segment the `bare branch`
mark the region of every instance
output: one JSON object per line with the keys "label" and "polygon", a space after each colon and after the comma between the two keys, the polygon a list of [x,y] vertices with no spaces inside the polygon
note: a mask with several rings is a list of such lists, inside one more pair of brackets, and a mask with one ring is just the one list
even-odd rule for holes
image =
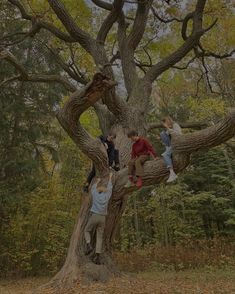
{"label": "bare branch", "polygon": [[192,50],[194,46],[196,46],[199,40],[203,33],[204,32],[200,31],[195,33],[188,38],[183,45],[179,47],[176,51],[153,66],[146,74],[145,79],[150,81],[151,82],[152,82],[165,71],[176,64],[178,62]]}
{"label": "bare branch", "polygon": [[202,56],[207,57],[213,57],[218,59],[222,59],[230,57],[235,53],[235,49],[233,49],[228,53],[226,53],[221,55],[208,50],[204,48],[203,47],[201,43],[199,41],[198,47],[200,48]]}
{"label": "bare branch", "polygon": [[27,13],[23,5],[20,1],[16,0],[9,0],[7,1],[16,6],[17,6],[20,11],[22,18],[28,20],[32,20],[32,16]]}
{"label": "bare branch", "polygon": [[[102,67],[109,62],[107,58],[106,53],[102,45],[101,45],[87,33],[80,29],[76,24],[71,16],[66,9],[64,5],[61,1],[57,0],[48,0],[49,4],[65,27],[71,36],[78,41],[81,46],[89,53],[91,54],[98,68]],[[122,109],[123,105],[123,101],[117,98],[114,90],[109,91],[103,98],[104,102],[113,113],[119,113]],[[113,80],[113,73],[111,67],[106,67],[102,73],[106,75]]]}
{"label": "bare branch", "polygon": [[14,76],[10,78],[4,80],[0,83],[0,87],[1,87],[10,83],[16,80],[19,80],[21,76],[19,75],[15,75],[17,76]]}
{"label": "bare branch", "polygon": [[170,19],[165,19],[163,18],[158,14],[153,6],[151,6],[151,10],[154,16],[160,21],[164,23],[170,23],[174,21],[181,22],[184,20],[182,19],[181,19],[174,17]]}
{"label": "bare branch", "polygon": [[48,0],[49,4],[57,16],[63,24],[70,36],[80,43],[78,44],[80,44],[86,51],[90,53],[92,52],[92,48],[95,44],[95,40],[86,32],[79,28],[71,16],[66,9],[64,5],[61,1],[57,0]]}
{"label": "bare branch", "polygon": [[102,44],[104,43],[107,36],[114,23],[115,23],[121,13],[124,2],[123,0],[114,0],[111,11],[102,24],[100,29],[97,35],[97,41],[101,43]]}
{"label": "bare branch", "polygon": [[111,11],[113,9],[113,5],[104,1],[100,0],[92,0],[93,3],[97,6],[104,9]]}
{"label": "bare branch", "polygon": [[210,81],[208,68],[207,67],[205,63],[205,60],[203,55],[201,59],[201,60],[204,71],[204,75],[206,78],[207,85],[208,85],[211,92],[212,93],[219,94],[221,94],[214,91]]}
{"label": "bare branch", "polygon": [[153,0],[146,1],[144,0],[138,0],[138,6],[137,10],[136,15],[132,29],[127,39],[128,45],[133,49],[131,50],[135,50],[142,38],[145,30],[146,25],[150,7],[151,7]]}
{"label": "bare branch", "polygon": [[173,66],[171,67],[173,68],[181,70],[184,70],[188,68],[190,64],[194,62],[197,57],[198,59],[198,56],[194,56],[193,58],[189,60],[185,66],[179,67],[181,66],[175,66],[177,65]]}
{"label": "bare branch", "polygon": [[124,76],[124,80],[128,95],[130,95],[134,84],[137,80],[138,79],[134,58],[134,50],[131,49],[128,45],[126,31],[128,24],[126,23],[124,13],[122,13],[118,20],[118,32],[117,36],[118,38],[118,44],[120,55],[122,67],[123,74]]}
{"label": "bare branch", "polygon": [[[78,73],[73,69],[72,65],[70,65],[66,63],[55,49],[50,47],[45,44],[44,44],[48,50],[52,53],[58,63],[61,67],[71,78],[84,85],[88,83],[88,81],[80,72]],[[71,55],[72,60],[74,58],[72,54]]]}
{"label": "bare branch", "polygon": [[0,60],[3,59],[12,64],[20,73],[20,75],[15,76],[2,82],[1,85],[3,85],[9,82],[17,79],[21,81],[30,82],[36,82],[51,83],[53,82],[62,84],[68,91],[73,92],[76,90],[76,87],[69,82],[66,78],[58,75],[42,74],[31,74],[27,72],[23,65],[19,62],[15,56],[8,51],[4,50],[0,50]]}
{"label": "bare branch", "polygon": [[94,106],[95,111],[99,120],[99,125],[101,129],[103,134],[108,134],[112,127],[115,122],[116,119],[112,112],[110,111],[109,110],[106,105],[101,103],[97,102]]}
{"label": "bare branch", "polygon": [[[202,128],[208,127],[208,123],[204,122],[187,122],[185,123],[179,123],[179,124],[181,127],[182,128],[199,129],[203,129]],[[158,123],[152,123],[148,125],[147,130],[148,131],[149,131],[156,128],[163,128],[162,124],[160,122]]]}
{"label": "bare branch", "polygon": [[202,73],[197,81],[196,86],[196,94],[195,92],[194,97],[198,97],[199,89],[199,85],[202,79],[203,79],[204,73]]}
{"label": "bare branch", "polygon": [[203,30],[206,32],[210,30],[214,27],[218,20],[218,18],[216,18],[212,23],[211,25],[210,25],[206,28]]}
{"label": "bare branch", "polygon": [[[205,32],[205,31],[202,27],[202,21],[203,11],[206,1],[207,0],[198,0],[197,2],[195,11],[193,13],[193,29],[192,33],[189,37],[185,36],[186,39],[183,45],[182,45],[174,52],[156,64],[151,68],[149,70],[146,74],[144,79],[150,82],[152,82],[160,75],[165,71],[176,64],[178,62],[185,56],[198,44],[201,37]],[[187,18],[189,17],[188,15]]]}
{"label": "bare branch", "polygon": [[34,82],[53,83],[58,83],[63,85],[68,91],[73,92],[77,90],[77,88],[73,85],[64,77],[58,75],[42,74],[28,74],[27,80],[23,78],[19,80],[21,80],[30,82]]}
{"label": "bare branch", "polygon": [[79,121],[81,114],[85,111],[91,106],[95,104],[99,99],[101,99],[104,93],[116,85],[116,83],[105,76],[97,72],[92,81],[87,84],[83,89],[72,94],[61,110],[58,112],[57,117],[60,123],[73,140],[85,154],[96,163],[98,167],[98,171],[107,170],[108,166],[107,155],[104,148],[99,140],[92,138],[84,129],[81,125]]}
{"label": "bare branch", "polygon": [[63,32],[56,27],[51,24],[41,20],[41,19],[28,14],[23,5],[19,0],[8,0],[11,4],[15,5],[20,11],[22,18],[26,20],[30,20],[32,23],[32,28],[27,34],[26,32],[26,37],[29,36],[31,36],[39,32],[41,28],[45,29],[49,31],[55,36],[60,39],[66,42],[75,42],[76,40],[71,36]]}
{"label": "bare branch", "polygon": [[188,38],[187,33],[187,29],[189,20],[191,20],[193,18],[194,14],[194,12],[190,12],[192,13],[187,14],[185,18],[183,20],[181,31],[182,38],[185,40]]}

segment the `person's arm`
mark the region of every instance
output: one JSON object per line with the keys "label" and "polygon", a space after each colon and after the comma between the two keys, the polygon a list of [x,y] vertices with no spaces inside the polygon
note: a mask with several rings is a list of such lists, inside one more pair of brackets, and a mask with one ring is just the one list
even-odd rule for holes
{"label": "person's arm", "polygon": [[110,173],[109,178],[109,182],[108,183],[106,195],[107,195],[107,199],[111,199],[110,198],[112,195],[112,188],[113,190],[112,179],[113,173]]}
{"label": "person's arm", "polygon": [[106,142],[106,137],[105,137],[102,135],[101,135],[97,138],[99,138],[101,142],[105,147],[107,150],[108,148],[108,144]]}
{"label": "person's arm", "polygon": [[97,185],[101,180],[99,177],[96,182],[92,185],[91,192],[95,192],[97,189]]}
{"label": "person's arm", "polygon": [[108,191],[112,190],[113,185],[112,184],[112,180],[113,174],[112,171],[109,175],[109,179],[108,186],[107,187]]}
{"label": "person's arm", "polygon": [[103,144],[105,143],[105,137],[102,135],[101,135],[98,137]]}
{"label": "person's arm", "polygon": [[148,140],[145,139],[144,141],[148,151],[154,158],[157,158],[157,155],[153,147],[148,141]]}
{"label": "person's arm", "polygon": [[179,124],[178,123],[174,123],[173,126],[173,128],[168,128],[168,130],[170,134],[181,135],[182,134],[182,130]]}

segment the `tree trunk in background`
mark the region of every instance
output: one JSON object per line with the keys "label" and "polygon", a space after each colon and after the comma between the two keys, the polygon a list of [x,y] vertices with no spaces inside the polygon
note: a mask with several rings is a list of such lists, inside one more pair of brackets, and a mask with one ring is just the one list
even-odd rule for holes
{"label": "tree trunk in background", "polygon": [[166,215],[166,211],[165,202],[162,196],[160,196],[160,210],[162,222],[163,228],[163,234],[164,238],[163,241],[165,242],[163,242],[165,246],[168,246],[169,244],[169,233],[168,228]]}
{"label": "tree trunk in background", "polygon": [[136,195],[135,195],[133,200],[134,216],[135,229],[136,233],[136,241],[138,248],[141,244],[141,241],[139,231],[139,226],[138,213],[137,206]]}

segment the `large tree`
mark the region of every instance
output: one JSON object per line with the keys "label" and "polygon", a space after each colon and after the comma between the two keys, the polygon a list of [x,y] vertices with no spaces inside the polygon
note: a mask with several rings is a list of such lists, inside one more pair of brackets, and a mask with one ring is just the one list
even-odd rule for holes
{"label": "large tree", "polygon": [[[140,0],[132,1],[116,0],[112,2],[100,0],[92,0],[93,5],[102,10],[103,20],[96,35],[84,30],[70,12],[66,1],[54,0],[48,0],[48,6],[53,15],[50,21],[41,14],[33,13],[28,4],[24,5],[24,1],[16,0],[7,0],[11,4],[10,8],[16,8],[16,14],[31,25],[30,29],[16,34],[12,34],[13,40],[10,45],[11,36],[4,36],[0,53],[0,59],[10,63],[16,68],[16,74],[3,80],[0,86],[5,86],[17,79],[25,82],[38,83],[61,83],[70,95],[64,105],[57,112],[58,121],[79,148],[85,154],[94,162],[98,175],[103,178],[107,177],[109,170],[107,155],[104,147],[98,139],[92,137],[81,124],[80,117],[89,107],[94,107],[99,120],[100,128],[104,134],[111,130],[115,131],[117,135],[116,144],[120,151],[121,165],[121,170],[115,173],[113,181],[114,188],[109,206],[104,239],[103,265],[99,266],[92,263],[89,257],[84,256],[84,229],[89,215],[90,197],[84,197],[83,201],[71,239],[66,260],[63,267],[47,286],[58,288],[70,287],[73,282],[85,277],[91,280],[103,280],[117,272],[111,258],[112,243],[120,219],[125,208],[127,196],[137,188],[124,188],[127,178],[127,171],[125,167],[129,159],[131,144],[126,135],[128,129],[137,129],[141,135],[145,135],[158,125],[149,125],[147,119],[151,104],[151,95],[153,83],[166,71],[173,67],[183,68],[175,65],[191,53],[192,58],[187,62],[186,67],[196,59],[200,60],[204,66],[206,58],[225,58],[231,56],[234,50],[221,55],[204,48],[201,39],[217,23],[216,19],[206,26],[204,19],[206,0],[191,1],[186,8],[193,9],[185,13],[185,3],[178,7],[182,9],[181,13],[186,15],[182,18],[175,17],[165,19],[162,15],[162,7],[171,7],[178,1],[166,1]],[[45,30],[55,38],[70,48],[75,44],[79,45],[93,61],[98,70],[90,81],[78,67],[72,53],[69,63],[64,61],[59,54],[60,50],[50,49],[65,72],[64,76],[53,74],[39,73],[35,70],[28,71],[7,47],[23,41],[28,37],[37,38],[41,30]],[[214,126],[178,137],[173,138],[174,162],[175,170],[179,172],[186,168],[190,161],[190,154],[199,150],[213,147],[225,142],[235,135],[235,112],[231,111],[224,119]],[[178,48],[160,60],[156,57],[152,59],[145,45],[141,47],[149,59],[149,63],[142,62],[137,58],[141,42],[151,43],[151,38],[146,38],[147,31],[150,27],[149,22],[164,24],[181,24],[181,31],[182,41]],[[168,173],[163,160],[146,162],[143,181],[144,185],[155,185],[166,180]],[[112,68],[120,61],[126,94],[121,97],[115,88],[117,78],[121,74]],[[110,43],[107,36],[116,33],[113,50],[110,50]],[[129,6],[124,2],[129,2],[132,6],[131,13]],[[161,27],[158,35],[161,39]],[[14,36],[21,36],[17,41]],[[96,240],[93,233],[92,242]],[[186,123],[185,127],[192,126]],[[98,19],[95,26],[99,24]]]}

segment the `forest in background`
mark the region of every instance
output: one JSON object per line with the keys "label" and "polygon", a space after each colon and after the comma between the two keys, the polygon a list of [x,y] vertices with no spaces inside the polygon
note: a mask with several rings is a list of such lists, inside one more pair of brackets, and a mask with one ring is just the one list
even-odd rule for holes
{"label": "forest in background", "polygon": [[[63,86],[51,84],[36,84],[20,81],[3,82],[2,77],[14,75],[14,69],[9,63],[2,61],[0,69],[0,203],[0,273],[1,277],[49,274],[55,273],[63,264],[82,196],[82,187],[91,165],[90,161],[80,152],[60,127],[53,115],[57,107],[67,99]],[[170,185],[161,184],[155,187],[145,188],[129,197],[126,211],[122,218],[115,244],[117,257],[134,250],[143,263],[149,261],[155,257],[160,264],[181,269],[203,265],[214,265],[218,266],[235,265],[234,255],[235,217],[235,169],[234,144],[232,141],[206,152],[193,155],[192,164],[180,176],[176,184]],[[152,96],[152,108],[149,118],[149,122],[159,121],[160,117],[167,114],[173,116],[175,120],[183,123],[189,121],[204,122],[208,125],[214,124],[224,116],[228,109],[235,107],[235,62],[233,57],[227,60],[212,60],[206,70],[197,62],[183,70],[171,69],[164,73],[155,84]],[[52,50],[39,38],[29,38],[17,45],[20,36],[16,35],[13,38],[16,43],[14,54],[21,60],[28,69],[35,67],[42,72],[49,70],[51,74],[61,72],[60,61],[55,56]],[[210,48],[223,52],[235,43],[235,37],[230,28],[235,24],[232,6],[224,6],[222,1],[211,1],[211,8],[214,13],[226,16],[217,24],[207,39]],[[0,7],[0,35],[4,36],[22,30],[22,20],[11,22],[16,12],[2,1]],[[70,49],[86,76],[91,76],[94,69],[91,62],[81,49],[71,46],[65,48],[51,40],[52,44],[61,52],[65,60]],[[162,57],[172,49],[178,41],[173,28],[169,25],[169,31],[163,31],[165,38],[150,43],[151,50]],[[91,134],[97,137],[100,133],[97,117],[91,108],[83,114],[82,121]],[[92,16],[91,8],[82,0],[80,4],[84,26],[89,28],[89,20]],[[158,130],[154,130],[150,137],[158,154],[162,154],[163,148],[157,138]],[[32,0],[33,8],[39,11],[44,7]],[[200,259],[188,258],[193,251],[197,253]],[[42,30],[43,38],[49,39],[50,35]],[[144,62],[146,57],[140,51],[139,58]],[[13,42],[9,38],[5,37],[1,42]],[[141,248],[148,256],[140,257]],[[188,251],[188,255],[184,259],[182,254]],[[110,35],[110,44],[115,37]],[[191,128],[183,132],[194,132]],[[203,258],[206,252],[209,258]],[[67,1],[71,6],[73,1]],[[119,91],[123,90],[120,84]]]}

